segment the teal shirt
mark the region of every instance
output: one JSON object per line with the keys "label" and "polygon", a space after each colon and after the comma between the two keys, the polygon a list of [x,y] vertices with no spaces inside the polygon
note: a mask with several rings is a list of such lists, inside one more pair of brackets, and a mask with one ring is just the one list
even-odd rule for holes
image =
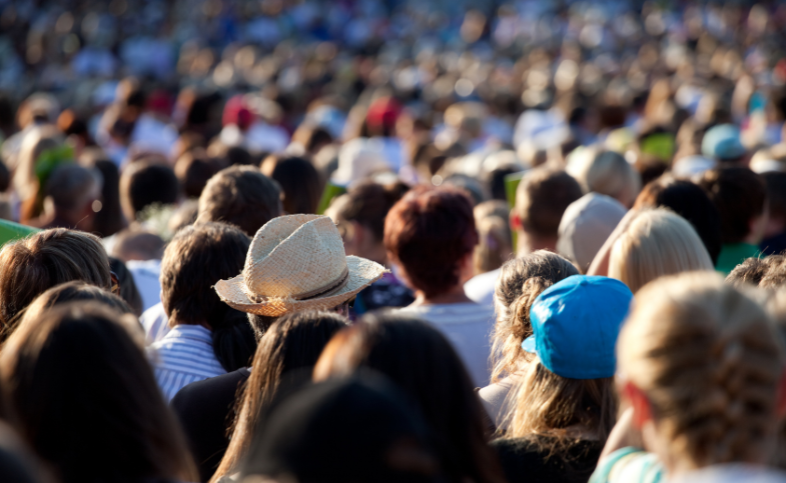
{"label": "teal shirt", "polygon": [[724,275],[728,275],[734,268],[748,258],[755,257],[759,257],[761,253],[757,246],[745,243],[731,243],[729,244],[723,244],[716,265],[716,270]]}

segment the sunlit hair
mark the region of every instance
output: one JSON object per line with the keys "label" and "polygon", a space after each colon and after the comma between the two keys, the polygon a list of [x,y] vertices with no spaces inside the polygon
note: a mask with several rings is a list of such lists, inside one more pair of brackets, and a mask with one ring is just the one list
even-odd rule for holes
{"label": "sunlit hair", "polygon": [[521,349],[521,343],[533,333],[529,317],[529,311],[536,298],[547,288],[565,278],[579,273],[575,266],[561,256],[545,250],[540,250],[507,262],[502,267],[496,283],[495,295],[497,318],[493,336],[493,354],[497,354],[499,358],[492,371],[491,382],[498,382],[502,377],[522,371],[524,363],[530,360],[532,355]]}
{"label": "sunlit hair", "polygon": [[641,211],[631,222],[627,229],[614,244],[610,257],[608,275],[625,282],[634,294],[646,284],[662,276],[690,271],[713,270],[713,265],[707,251],[695,230],[685,219],[665,209],[655,209]]}
{"label": "sunlit hair", "polygon": [[641,290],[618,340],[618,371],[645,394],[650,404],[658,433],[668,442],[669,451],[697,467],[724,463],[757,461],[770,450],[777,427],[776,411],[779,381],[783,372],[784,357],[782,344],[771,320],[755,296],[726,284],[718,274],[691,273],[662,279]]}
{"label": "sunlit hair", "polygon": [[628,161],[618,153],[611,151],[603,151],[596,154],[588,153],[586,159],[575,166],[569,166],[568,172],[573,175],[587,192],[594,192],[606,195],[616,199],[627,207],[631,206],[641,188],[641,178],[639,174]]}
{"label": "sunlit hair", "polygon": [[473,262],[476,275],[498,269],[505,261],[509,259],[513,251],[511,233],[509,222],[509,210],[507,204],[500,200],[490,200],[478,204],[473,211],[479,238],[478,244],[475,248],[473,255]]}

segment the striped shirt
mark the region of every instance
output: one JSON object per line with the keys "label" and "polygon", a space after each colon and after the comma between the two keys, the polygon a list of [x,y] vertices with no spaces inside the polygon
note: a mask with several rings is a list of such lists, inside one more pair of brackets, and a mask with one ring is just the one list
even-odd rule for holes
{"label": "striped shirt", "polygon": [[163,339],[152,344],[148,349],[148,354],[159,386],[167,401],[171,400],[181,388],[191,383],[227,373],[215,356],[212,344],[211,331],[205,327],[194,325],[177,325]]}

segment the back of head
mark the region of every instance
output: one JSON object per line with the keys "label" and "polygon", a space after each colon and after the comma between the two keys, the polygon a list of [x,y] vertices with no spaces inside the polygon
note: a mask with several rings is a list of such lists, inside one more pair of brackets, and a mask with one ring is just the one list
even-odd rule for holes
{"label": "back of head", "polygon": [[24,312],[20,325],[26,324],[28,319],[41,317],[42,313],[54,307],[72,302],[95,302],[105,306],[121,314],[134,314],[128,304],[121,297],[101,288],[86,283],[82,281],[72,281],[58,285],[47,290],[38,297],[27,308]]}
{"label": "back of head", "polygon": [[773,324],[761,305],[746,292],[734,288],[715,274],[685,274],[662,279],[644,288],[637,297],[631,315],[623,327],[617,346],[620,373],[647,395],[657,427],[673,456],[687,459],[690,465],[696,467],[725,463],[758,461],[765,454],[776,429],[776,401],[783,364],[783,351]]}
{"label": "back of head", "polygon": [[633,209],[665,207],[686,219],[694,228],[701,239],[710,256],[714,265],[720,253],[722,241],[721,230],[721,218],[718,209],[703,189],[690,181],[679,179],[669,176],[663,176],[646,185],[637,198]]}
{"label": "back of head", "polygon": [[120,181],[120,190],[121,202],[124,213],[129,220],[135,220],[138,213],[149,206],[158,204],[165,205],[176,203],[179,197],[179,182],[172,168],[162,164],[156,164],[139,161],[131,164],[123,171]]}
{"label": "back of head", "polygon": [[639,173],[619,154],[613,151],[603,151],[590,158],[586,164],[570,171],[584,187],[587,191],[606,195],[616,199],[627,208],[632,205],[641,187],[641,181]]}
{"label": "back of head", "polygon": [[76,164],[66,164],[55,169],[47,180],[45,195],[51,198],[56,209],[65,211],[79,209],[87,203],[100,198],[102,183],[101,174],[95,170],[86,168]]}
{"label": "back of head", "polygon": [[217,163],[209,159],[203,151],[193,151],[182,154],[175,164],[174,169],[176,175],[180,183],[181,188],[186,198],[199,198],[204,188],[211,177],[218,171],[218,167]]}
{"label": "back of head", "polygon": [[766,196],[766,187],[760,175],[745,167],[724,167],[711,170],[705,172],[699,184],[704,189],[719,211],[721,222],[721,231],[723,243],[737,243],[742,242],[751,234],[752,222],[765,211]]}
{"label": "back of head", "polygon": [[774,172],[770,171],[761,175],[765,182],[767,189],[767,197],[770,219],[780,223],[786,226],[786,172]]}
{"label": "back of head", "polygon": [[610,197],[596,193],[589,193],[568,206],[564,213],[559,226],[559,236],[556,247],[559,253],[569,259],[574,261],[582,272],[586,272],[600,249],[626,213],[626,208],[616,200]]}
{"label": "back of head", "polygon": [[489,200],[476,205],[473,212],[479,237],[479,241],[474,252],[474,266],[476,275],[498,269],[513,254],[512,239],[509,221],[509,212],[508,205],[503,200]]}
{"label": "back of head", "polygon": [[157,260],[162,258],[165,246],[165,242],[157,235],[148,231],[128,229],[118,233],[112,251],[112,255],[126,262],[133,260]]}
{"label": "back of head", "polygon": [[8,340],[0,357],[0,379],[22,430],[22,435],[41,458],[52,465],[64,483],[155,479],[190,479],[192,466],[176,424],[164,402],[142,349],[128,332],[127,326],[138,324],[133,317],[123,316],[101,304],[80,302],[61,305],[25,321]]}
{"label": "back of head", "polygon": [[557,238],[559,225],[564,212],[567,207],[582,196],[582,191],[578,182],[564,171],[558,171],[545,168],[537,168],[528,172],[521,181],[516,192],[516,201],[513,214],[519,217],[523,229],[529,233],[540,237],[551,238]]}
{"label": "back of head", "polygon": [[691,271],[713,270],[713,264],[696,231],[685,219],[665,209],[655,209],[640,212],[631,222],[627,229],[614,244],[610,256],[608,273],[610,277],[623,281],[635,293],[643,286],[661,276]]}
{"label": "back of head", "polygon": [[93,232],[97,234],[101,237],[107,237],[113,235],[122,229],[125,223],[122,210],[120,198],[119,185],[120,176],[118,168],[112,161],[104,159],[98,159],[91,162],[93,169],[100,172],[102,181],[101,188],[101,209],[97,212],[93,221]]}
{"label": "back of head", "polygon": [[232,166],[221,171],[209,180],[199,199],[198,222],[224,222],[237,226],[249,236],[253,236],[265,223],[281,214],[281,191],[277,183],[264,175],[256,167],[246,166]]}
{"label": "back of head", "polygon": [[342,221],[356,222],[370,229],[377,242],[382,242],[384,235],[385,218],[392,207],[409,189],[406,185],[400,182],[384,185],[370,180],[358,183],[348,190],[347,194],[340,197],[331,205],[338,223]]}
{"label": "back of head", "polygon": [[283,191],[283,209],[288,214],[315,214],[319,203],[322,190],[322,183],[316,169],[310,161],[300,157],[287,157],[269,156],[262,165],[262,172],[277,182]]}
{"label": "back of head", "polygon": [[762,280],[767,274],[770,268],[771,263],[771,259],[776,258],[780,260],[783,257],[777,256],[772,256],[765,258],[758,258],[752,257],[745,260],[733,269],[726,278],[726,281],[737,287],[748,285],[758,287]]}
{"label": "back of head", "polygon": [[0,254],[0,323],[6,331],[13,318],[39,295],[51,287],[73,280],[80,280],[108,290],[111,285],[109,262],[103,247],[95,236],[85,233],[58,228],[37,233],[25,239],[5,245]]}

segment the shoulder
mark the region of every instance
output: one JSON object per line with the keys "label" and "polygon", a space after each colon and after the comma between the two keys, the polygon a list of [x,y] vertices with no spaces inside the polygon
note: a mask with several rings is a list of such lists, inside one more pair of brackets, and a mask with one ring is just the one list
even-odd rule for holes
{"label": "shoulder", "polygon": [[235,371],[188,384],[181,389],[174,397],[171,402],[172,407],[178,410],[188,411],[194,405],[202,407],[206,402],[215,402],[221,406],[224,402],[230,403],[235,400],[238,391],[250,376],[250,372],[248,368],[242,368]]}
{"label": "shoulder", "polygon": [[663,468],[655,455],[633,447],[627,447],[616,451],[600,461],[590,480],[590,483],[621,483],[632,481],[647,483],[658,483],[664,480]]}

